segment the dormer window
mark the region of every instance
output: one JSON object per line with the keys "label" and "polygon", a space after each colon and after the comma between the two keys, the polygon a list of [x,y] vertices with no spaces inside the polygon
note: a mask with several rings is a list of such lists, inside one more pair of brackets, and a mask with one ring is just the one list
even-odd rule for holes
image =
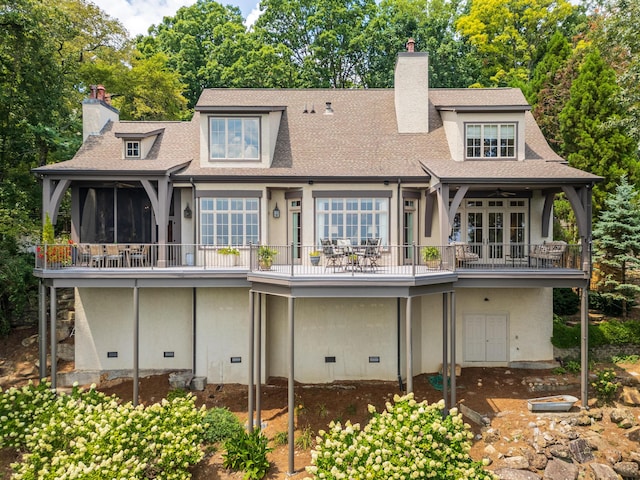
{"label": "dormer window", "polygon": [[136,140],[126,140],[125,143],[125,158],[140,158],[140,141]]}
{"label": "dormer window", "polygon": [[210,160],[258,160],[260,155],[260,119],[257,117],[210,117],[209,121],[210,141]]}
{"label": "dormer window", "polygon": [[470,159],[488,158],[505,159],[513,159],[516,155],[516,141],[515,137],[516,123],[494,123],[482,124],[474,123],[472,124],[466,124],[465,133],[466,157]]}

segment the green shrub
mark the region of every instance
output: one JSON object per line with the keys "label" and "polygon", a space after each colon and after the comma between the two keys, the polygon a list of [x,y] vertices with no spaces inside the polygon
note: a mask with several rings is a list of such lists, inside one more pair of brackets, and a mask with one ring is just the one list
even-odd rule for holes
{"label": "green shrub", "polygon": [[[597,292],[589,292],[589,308],[595,310],[599,311],[609,316],[620,316],[622,313],[622,300],[603,295]],[[631,307],[633,303],[631,302],[627,302],[627,308]]]}
{"label": "green shrub", "polygon": [[556,348],[568,348],[580,346],[581,337],[580,332],[580,325],[572,326],[566,325],[564,319],[554,315],[553,326],[553,332],[551,342]]}
{"label": "green shrub", "polygon": [[307,450],[312,446],[313,442],[314,436],[313,432],[309,426],[306,426],[300,433],[300,435],[295,440],[295,446],[303,450]]}
{"label": "green shrub", "polygon": [[206,412],[203,419],[204,427],[204,440],[209,443],[223,442],[243,432],[244,428],[235,414],[225,408],[212,408]]}
{"label": "green shrub", "polygon": [[288,432],[282,431],[275,433],[273,440],[273,443],[275,447],[286,445],[288,444]]}
{"label": "green shrub", "polygon": [[[640,345],[640,322],[634,321],[629,321],[621,322],[617,320],[608,320],[596,325],[589,325],[589,346],[594,347],[606,345],[624,345],[629,344],[636,345]],[[580,346],[581,340],[581,329],[580,325],[569,326],[565,324],[564,320],[560,317],[555,316],[553,324],[553,335],[551,341],[554,346],[558,348],[568,348]]]}
{"label": "green shrub", "polygon": [[580,297],[572,288],[553,288],[553,313],[557,315],[574,315],[579,311],[580,303]]}
{"label": "green shrub", "polygon": [[166,398],[168,401],[172,401],[177,398],[182,398],[186,397],[191,394],[190,393],[190,392],[183,388],[175,388],[168,391]]}
{"label": "green shrub", "polygon": [[271,450],[268,446],[268,439],[259,430],[255,430],[249,433],[243,431],[225,442],[224,447],[226,451],[223,455],[223,465],[227,468],[238,471],[239,470],[244,472],[243,480],[258,480],[263,478],[266,474],[270,466],[267,455]]}
{"label": "green shrub", "polygon": [[203,453],[200,448],[202,431],[201,422],[203,411],[195,408],[192,397],[180,398],[145,407],[119,403],[117,397],[108,397],[92,389],[86,392],[76,387],[69,395],[55,395],[50,391],[51,385],[44,382],[38,386],[29,385],[21,389],[12,388],[0,394],[0,446],[14,446],[23,452],[22,463],[13,465],[13,480],[35,479],[44,480],[115,478],[190,479],[189,467],[201,460]]}
{"label": "green shrub", "polygon": [[606,404],[610,404],[619,389],[619,385],[616,381],[616,375],[613,369],[604,369],[602,370],[596,371],[597,380],[591,383],[591,386],[595,389],[596,397],[602,402]]}
{"label": "green shrub", "polygon": [[411,393],[404,397],[394,396],[395,404],[387,403],[386,408],[382,413],[376,412],[374,407],[369,406],[372,417],[363,431],[358,424],[353,425],[347,421],[345,425],[331,423],[329,432],[320,431],[315,448],[312,452],[312,465],[306,469],[315,478],[348,478],[354,480],[373,478],[377,479],[430,477],[439,478],[491,479],[495,478],[490,472],[485,471],[481,462],[474,462],[469,455],[473,434],[454,407],[447,416],[442,417],[443,401],[430,405],[425,402],[417,403]]}

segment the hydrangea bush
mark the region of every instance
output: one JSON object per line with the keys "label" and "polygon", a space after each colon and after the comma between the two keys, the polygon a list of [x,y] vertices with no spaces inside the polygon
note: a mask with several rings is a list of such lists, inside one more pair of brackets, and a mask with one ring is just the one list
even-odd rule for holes
{"label": "hydrangea bush", "polygon": [[191,478],[188,468],[202,459],[204,453],[200,447],[202,441],[204,409],[196,410],[192,396],[177,398],[170,402],[166,400],[148,407],[140,406],[135,407],[130,403],[120,404],[116,397],[108,397],[92,388],[86,392],[76,388],[68,395],[51,393],[50,384],[43,383],[36,387],[31,384],[20,389],[13,388],[0,393],[0,446],[12,446],[24,452],[22,463],[12,465],[14,472],[12,478],[16,480],[81,479],[182,479]]}
{"label": "hydrangea bush", "polygon": [[312,455],[312,465],[306,469],[316,479],[408,479],[427,478],[450,479],[496,479],[492,473],[485,470],[482,462],[473,461],[469,454],[473,435],[455,407],[448,415],[443,416],[444,401],[430,405],[425,402],[417,403],[411,393],[403,397],[394,396],[394,404],[388,403],[382,413],[376,412],[375,407],[368,406],[372,417],[362,431],[359,425],[348,422],[343,426],[339,423],[330,422],[329,431],[320,431]]}

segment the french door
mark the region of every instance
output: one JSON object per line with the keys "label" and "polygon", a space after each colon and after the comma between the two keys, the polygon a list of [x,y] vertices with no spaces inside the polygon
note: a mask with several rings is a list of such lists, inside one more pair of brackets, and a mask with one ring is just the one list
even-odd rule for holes
{"label": "french door", "polygon": [[520,258],[524,253],[524,244],[526,236],[526,213],[524,200],[471,200],[466,203],[464,215],[467,235],[466,241],[471,247],[473,251],[479,255],[480,261],[487,263],[503,263],[506,258]]}

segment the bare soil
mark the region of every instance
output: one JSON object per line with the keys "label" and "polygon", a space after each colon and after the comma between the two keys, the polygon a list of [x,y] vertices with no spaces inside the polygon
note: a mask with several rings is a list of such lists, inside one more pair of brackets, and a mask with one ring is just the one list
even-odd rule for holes
{"label": "bare soil", "polygon": [[[561,392],[531,392],[528,380],[533,376],[553,376],[550,371],[497,368],[463,368],[457,379],[457,400],[473,410],[491,419],[491,427],[500,430],[505,439],[492,444],[499,452],[508,453],[518,446],[518,442],[527,443],[528,424],[536,419],[536,415],[528,411],[526,399],[559,393],[580,397],[579,378],[574,375],[565,375],[560,379],[574,386]],[[394,382],[338,382],[324,385],[295,385],[296,410],[295,415],[296,439],[309,430],[313,439],[319,430],[326,429],[329,422],[335,420],[366,424],[368,417],[367,405],[371,404],[381,411],[387,401],[392,401],[394,394],[401,394],[400,385]],[[21,341],[38,332],[34,329],[20,329],[13,332],[8,338],[0,339],[0,387],[5,389],[11,386],[24,384],[30,379],[37,381],[37,368],[34,375],[17,378],[12,372],[18,370],[29,371],[27,365],[37,360],[37,342],[25,347]],[[287,379],[274,378],[262,386],[261,415],[265,435],[271,439],[288,429]],[[247,422],[248,391],[246,386],[234,384],[208,385],[204,391],[195,393],[198,405],[227,408],[236,414],[242,422]],[[227,471],[222,465],[221,453],[217,452],[206,456],[192,471],[195,480],[242,479],[242,473]],[[149,404],[162,400],[170,390],[167,374],[141,378],[139,389],[141,403]],[[266,479],[287,479],[288,461],[288,446],[275,447],[269,458],[272,465]],[[436,373],[414,377],[414,392],[417,401],[435,402],[442,398],[442,392],[434,387],[428,378]],[[133,387],[130,379],[116,379],[99,385],[99,389],[108,394],[115,394],[124,401],[132,400]],[[605,418],[598,427],[605,438],[618,438],[618,450],[633,450],[638,446],[626,445],[619,428]],[[307,477],[303,467],[310,465],[310,449],[295,448],[295,474],[288,478],[301,479]],[[0,478],[10,478],[10,462],[19,461],[19,453],[11,449],[0,449]],[[469,421],[474,432],[478,434],[472,448],[472,457],[479,460],[485,456],[485,444],[480,435],[481,427]],[[640,374],[639,365],[616,366],[621,375]],[[61,371],[74,368],[72,364],[61,364]],[[515,439],[512,432],[521,432]],[[634,407],[636,418],[640,410]],[[489,468],[500,466],[498,461]]]}

